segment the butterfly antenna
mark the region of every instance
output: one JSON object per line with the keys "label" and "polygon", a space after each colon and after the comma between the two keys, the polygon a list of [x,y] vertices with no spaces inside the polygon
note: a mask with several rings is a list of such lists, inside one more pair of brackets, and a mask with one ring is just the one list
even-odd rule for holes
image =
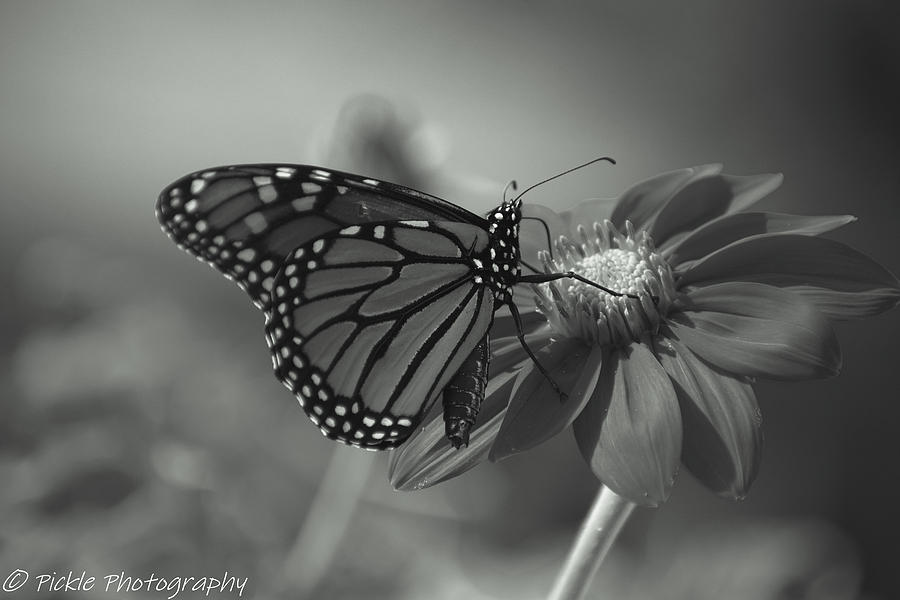
{"label": "butterfly antenna", "polygon": [[510,180],[505,187],[503,191],[502,197],[502,201],[505,205],[507,201],[507,192],[512,188],[513,192],[517,191],[518,186],[516,180]]}
{"label": "butterfly antenna", "polygon": [[600,161],[606,161],[612,164],[616,164],[616,161],[610,157],[599,157],[555,175],[551,177],[532,185],[519,194],[514,200],[518,200],[529,191],[548,182],[585,167]]}

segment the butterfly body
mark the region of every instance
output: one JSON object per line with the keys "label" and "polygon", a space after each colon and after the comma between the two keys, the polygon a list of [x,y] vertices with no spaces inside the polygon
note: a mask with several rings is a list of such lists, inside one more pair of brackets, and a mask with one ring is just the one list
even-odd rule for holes
{"label": "butterfly body", "polygon": [[464,445],[468,446],[470,432],[474,426],[483,400],[487,384],[490,359],[489,338],[487,334],[471,353],[445,388],[442,397],[446,437],[456,449]]}
{"label": "butterfly body", "polygon": [[307,415],[327,437],[369,449],[389,448],[404,442],[439,396],[450,397],[454,446],[465,442],[483,393],[487,374],[487,337],[496,308],[512,302],[512,288],[520,278],[518,240],[521,200],[502,203],[484,218],[438,198],[386,182],[317,167],[281,164],[228,166],[195,172],[168,186],[160,195],[156,212],[165,232],[181,247],[237,282],[266,315],[266,336],[277,377],[295,394]]}

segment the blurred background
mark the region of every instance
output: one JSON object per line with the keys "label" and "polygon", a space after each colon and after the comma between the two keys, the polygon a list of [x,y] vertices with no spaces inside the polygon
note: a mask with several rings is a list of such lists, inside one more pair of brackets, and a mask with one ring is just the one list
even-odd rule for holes
{"label": "blurred background", "polygon": [[[615,196],[630,184],[665,170],[719,161],[734,175],[782,171],[785,185],[761,206],[783,212],[856,214],[860,221],[834,234],[899,274],[900,107],[900,16],[894,2],[873,0],[622,2],[501,1],[497,2],[34,2],[2,0],[0,9],[0,298],[0,577],[19,567],[33,574],[85,569],[91,574],[249,577],[244,598],[539,598],[545,595],[597,486],[569,434],[499,464],[487,464],[436,488],[414,493],[393,492],[387,482],[386,457],[339,447],[321,437],[272,374],[259,313],[234,286],[178,249],[160,232],[152,211],[159,190],[188,171],[229,163],[290,162],[319,164],[409,184],[481,213],[496,204],[509,178],[526,185],[599,155],[614,155],[619,165],[588,168],[534,191],[529,200],[560,209],[587,197]],[[767,443],[761,473],[747,500],[736,504],[713,497],[683,472],[669,502],[658,510],[638,510],[596,580],[591,598],[875,599],[896,597],[900,491],[896,441],[900,417],[896,380],[900,310],[866,321],[836,324],[844,352],[844,372],[832,381],[758,385]],[[111,597],[95,589],[79,597]]]}

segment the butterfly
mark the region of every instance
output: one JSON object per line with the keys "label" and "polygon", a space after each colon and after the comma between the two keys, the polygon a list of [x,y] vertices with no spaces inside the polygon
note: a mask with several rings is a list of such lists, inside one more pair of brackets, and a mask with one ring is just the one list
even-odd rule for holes
{"label": "butterfly", "polygon": [[489,334],[496,310],[506,305],[510,311],[526,351],[543,371],[526,344],[512,286],[572,277],[614,293],[571,272],[522,274],[519,241],[522,195],[502,203],[483,217],[434,196],[388,182],[319,167],[287,164],[259,164],[216,167],[188,174],[162,190],[155,211],[162,228],[177,245],[237,283],[266,315],[265,333],[277,378],[294,394],[307,415],[326,437],[369,450],[397,447],[409,437],[439,396],[443,396],[447,436],[455,448],[467,443],[484,391],[490,357]]}

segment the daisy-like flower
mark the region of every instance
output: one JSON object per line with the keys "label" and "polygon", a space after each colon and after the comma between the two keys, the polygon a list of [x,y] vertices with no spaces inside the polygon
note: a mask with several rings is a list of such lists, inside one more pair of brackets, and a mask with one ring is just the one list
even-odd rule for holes
{"label": "daisy-like flower", "polygon": [[[455,476],[488,458],[495,461],[529,449],[570,428],[583,456],[602,484],[633,503],[652,507],[666,501],[681,463],[709,489],[728,498],[743,498],[757,474],[761,448],[761,417],[752,386],[754,379],[796,380],[834,376],[841,367],[841,354],[830,320],[866,317],[894,307],[900,299],[900,284],[895,276],[871,259],[846,245],[817,236],[856,220],[851,216],[802,216],[746,210],[780,185],[781,175],[735,176],[720,174],[720,166],[710,165],[664,173],[629,188],[617,201],[589,200],[559,214],[534,204],[525,210],[548,223],[556,251],[537,253],[547,272],[573,271],[611,289],[638,297],[614,296],[569,278],[531,287],[516,297],[534,296],[526,324],[528,344],[566,396],[562,399],[523,351],[507,316],[495,319],[490,378],[485,399],[468,447],[456,452],[446,439],[438,405],[418,432],[391,457],[390,480],[396,489],[420,489]],[[535,254],[523,243],[523,258],[530,262]]]}

